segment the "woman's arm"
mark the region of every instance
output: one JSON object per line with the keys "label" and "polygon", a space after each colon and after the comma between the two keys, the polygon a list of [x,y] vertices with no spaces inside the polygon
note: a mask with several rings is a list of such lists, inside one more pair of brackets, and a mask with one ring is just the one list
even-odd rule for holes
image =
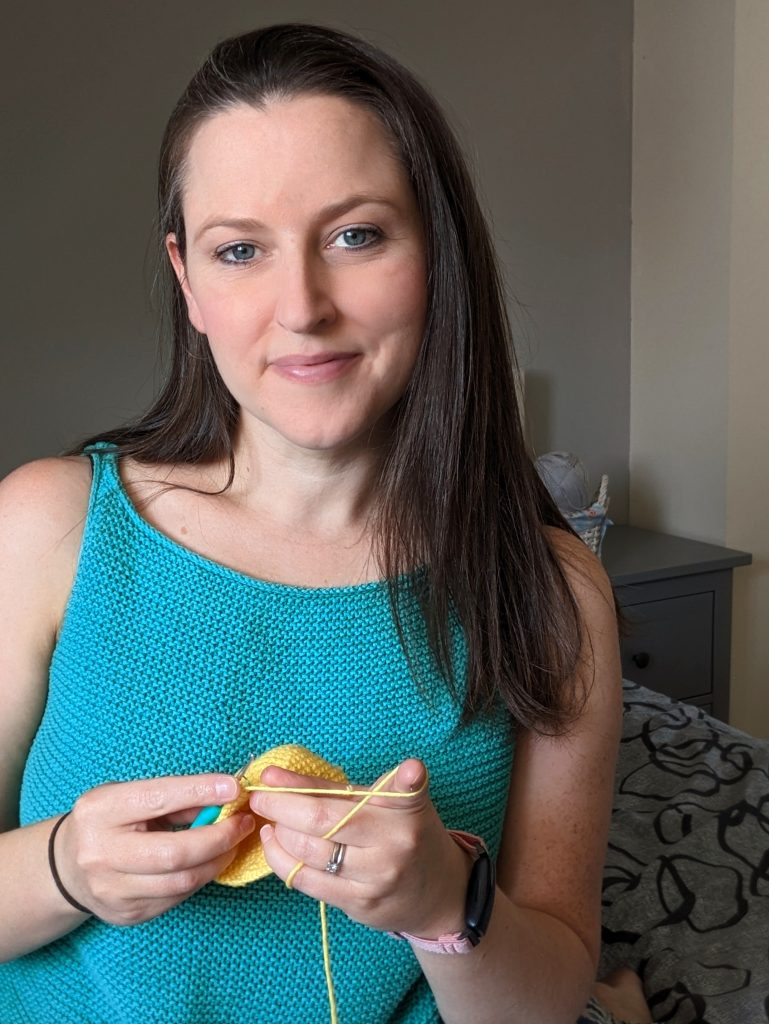
{"label": "woman's arm", "polygon": [[[20,469],[0,483],[0,707],[0,867],[4,896],[0,904],[0,960],[12,959],[68,933],[88,918],[64,900],[55,885],[48,865],[48,843],[54,819],[19,828],[18,807],[23,767],[46,704],[48,665],[75,574],[90,488],[90,469],[85,459],[43,460]],[[254,827],[251,816],[238,815],[211,828],[172,833],[163,830],[168,824],[190,821],[199,805],[221,803],[236,796],[238,785],[230,776],[205,775],[101,786],[80,798],[56,836],[56,861],[61,878],[73,897],[105,919],[122,924],[145,920],[178,903],[219,873],[231,859],[234,846]]]}
{"label": "woman's arm", "polygon": [[446,1024],[471,1020],[476,1024],[513,1024],[532,1021],[572,1024],[589,998],[600,951],[600,901],[602,874],[612,802],[615,765],[621,729],[621,673],[615,612],[610,584],[599,562],[578,539],[554,530],[552,539],[583,617],[586,638],[580,676],[589,693],[583,713],[566,736],[551,738],[519,733],[498,872],[498,890],[488,933],[473,953],[449,957],[416,951]]}
{"label": "woman's arm", "polygon": [[0,698],[4,712],[0,718],[0,828],[4,831],[17,824],[18,794],[27,753],[43,713],[46,699],[48,667],[58,628],[73,582],[88,499],[90,476],[87,461],[77,459],[50,459],[26,465],[0,482]]}
{"label": "woman's arm", "polygon": [[25,760],[44,709],[47,690],[47,672],[56,633],[72,583],[88,497],[89,466],[82,460],[46,460],[20,468],[0,483],[0,701],[4,710],[0,720],[0,849],[0,872],[5,881],[5,896],[0,906],[0,958],[7,959],[29,943],[28,949],[66,933],[84,919],[59,896],[47,867],[47,839],[53,822],[43,822],[18,831],[18,800]]}

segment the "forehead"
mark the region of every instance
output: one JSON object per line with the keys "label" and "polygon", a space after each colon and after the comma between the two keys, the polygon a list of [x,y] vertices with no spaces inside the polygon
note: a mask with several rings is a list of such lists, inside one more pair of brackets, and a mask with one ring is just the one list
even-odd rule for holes
{"label": "forehead", "polygon": [[[253,208],[293,209],[297,214],[326,202],[335,202],[341,194],[370,193],[411,201],[411,190],[406,173],[396,155],[394,142],[376,117],[364,108],[337,97],[307,95],[285,100],[276,100],[259,109],[243,104],[209,117],[193,134],[185,163],[183,183],[183,203],[185,218],[194,220],[209,215],[213,206],[221,213],[249,212]],[[247,203],[249,210],[232,208]]]}

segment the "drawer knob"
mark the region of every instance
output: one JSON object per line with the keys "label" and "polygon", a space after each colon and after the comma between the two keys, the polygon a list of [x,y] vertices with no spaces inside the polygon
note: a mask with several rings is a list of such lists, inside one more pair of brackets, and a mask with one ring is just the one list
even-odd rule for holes
{"label": "drawer knob", "polygon": [[644,669],[650,664],[650,655],[646,652],[639,652],[632,655],[631,659],[638,668]]}

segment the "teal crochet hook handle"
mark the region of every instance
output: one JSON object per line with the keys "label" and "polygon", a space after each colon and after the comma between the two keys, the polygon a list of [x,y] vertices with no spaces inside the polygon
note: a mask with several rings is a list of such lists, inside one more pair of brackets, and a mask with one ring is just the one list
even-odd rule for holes
{"label": "teal crochet hook handle", "polygon": [[[222,808],[214,805],[203,808],[199,813],[189,827],[194,828],[212,824],[217,820]],[[253,758],[252,754],[249,762],[238,770],[235,774],[235,779],[239,781],[243,778],[250,762]]]}
{"label": "teal crochet hook handle", "polygon": [[189,828],[193,828],[213,824],[218,817],[221,810],[221,806],[209,806],[202,809],[191,824]]}

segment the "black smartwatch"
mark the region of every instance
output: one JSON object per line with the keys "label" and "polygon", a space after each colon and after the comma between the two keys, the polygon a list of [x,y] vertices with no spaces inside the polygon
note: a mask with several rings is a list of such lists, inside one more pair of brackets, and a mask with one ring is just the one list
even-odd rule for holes
{"label": "black smartwatch", "polygon": [[496,887],[495,866],[482,839],[472,834],[456,830],[448,830],[450,835],[461,848],[472,855],[474,860],[468,882],[465,905],[465,928],[460,932],[442,935],[433,941],[406,933],[389,933],[396,937],[406,939],[415,947],[434,953],[446,954],[470,952],[480,941],[487,932],[493,907]]}

